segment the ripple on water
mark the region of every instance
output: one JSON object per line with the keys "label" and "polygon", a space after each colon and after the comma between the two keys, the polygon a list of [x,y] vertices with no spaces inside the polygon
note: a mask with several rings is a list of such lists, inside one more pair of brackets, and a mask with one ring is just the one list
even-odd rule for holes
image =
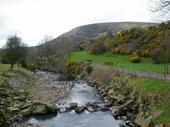
{"label": "ripple on water", "polygon": [[77,114],[72,112],[72,113],[67,112],[67,113],[58,114],[56,117],[46,117],[46,120],[43,116],[43,120],[40,116],[29,118],[26,123],[36,123],[42,125],[44,127],[119,127],[119,125],[121,122],[122,121],[114,120],[113,118],[109,112],[101,112],[89,113],[83,112],[85,113]]}
{"label": "ripple on water", "polygon": [[[74,109],[73,111],[59,114],[56,116],[49,115],[43,116],[36,116],[28,118],[25,121],[25,123],[30,123],[43,125],[41,126],[45,127],[119,127],[120,121],[113,118],[110,112],[99,112],[89,113],[89,112],[85,110],[83,113],[79,114],[75,113]],[[103,100],[101,97],[97,92],[95,88],[88,86],[88,84],[84,82],[75,82],[73,87],[70,91],[67,98],[62,99],[60,103],[59,101],[61,107],[67,107],[72,102],[77,102],[79,106],[83,106],[89,103],[90,102],[97,102],[101,104],[104,104]]]}

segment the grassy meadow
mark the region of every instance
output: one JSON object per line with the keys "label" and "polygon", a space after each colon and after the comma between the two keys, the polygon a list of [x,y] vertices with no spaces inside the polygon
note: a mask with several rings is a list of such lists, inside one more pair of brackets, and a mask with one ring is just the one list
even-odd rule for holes
{"label": "grassy meadow", "polygon": [[79,51],[81,52],[76,52],[72,54],[71,59],[71,60],[80,61],[88,60],[92,60],[92,63],[95,64],[104,64],[106,62],[111,62],[115,63],[112,65],[116,67],[124,68],[132,70],[147,72],[162,73],[164,73],[164,64],[153,64],[152,60],[150,59],[152,58],[143,58],[141,62],[139,63],[131,63],[129,56],[125,55],[123,55],[107,53],[101,55],[97,55],[91,54],[85,51]]}

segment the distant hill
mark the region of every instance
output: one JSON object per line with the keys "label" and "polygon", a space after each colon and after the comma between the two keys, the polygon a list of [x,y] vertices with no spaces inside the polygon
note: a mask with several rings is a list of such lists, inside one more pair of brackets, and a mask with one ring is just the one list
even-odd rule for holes
{"label": "distant hill", "polygon": [[119,31],[129,29],[136,27],[140,27],[144,28],[157,25],[156,23],[137,22],[110,22],[108,23],[102,23],[92,24],[81,26],[80,26],[69,31],[54,39],[50,42],[57,43],[55,44],[60,43],[61,45],[61,43],[66,41],[74,43],[76,43],[87,40],[94,38],[106,32],[112,32],[113,34]]}

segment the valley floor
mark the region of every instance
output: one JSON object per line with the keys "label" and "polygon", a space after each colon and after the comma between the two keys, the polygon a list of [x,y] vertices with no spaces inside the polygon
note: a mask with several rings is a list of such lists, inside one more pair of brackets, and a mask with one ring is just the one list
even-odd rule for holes
{"label": "valley floor", "polygon": [[76,52],[72,54],[71,59],[71,60],[80,61],[91,60],[92,62],[92,64],[103,64],[103,65],[108,62],[112,62],[113,63],[112,67],[116,67],[123,68],[136,71],[139,71],[153,73],[159,73],[163,74],[165,72],[164,68],[164,64],[153,64],[151,58],[142,58],[142,61],[139,63],[131,63],[129,56],[125,55],[123,55],[107,53],[101,55],[97,55],[91,54],[85,51],[79,51],[81,52]]}
{"label": "valley floor", "polygon": [[[150,61],[152,60],[148,58],[143,59],[141,63],[135,64],[130,62],[128,56],[122,56],[120,55],[107,53],[102,55],[92,55],[85,51],[80,51],[82,52],[76,52],[72,54],[71,59],[71,60],[78,61],[92,61],[93,67],[98,71],[96,71],[96,75],[99,79],[103,79],[108,85],[109,76],[112,75],[111,73],[116,71],[127,74],[134,75],[129,79],[130,81],[131,87],[132,87],[140,92],[144,95],[149,98],[154,98],[153,100],[151,111],[152,109],[154,113],[155,112],[161,111],[162,113],[157,117],[154,120],[155,123],[167,123],[168,127],[169,126],[170,122],[170,81],[164,79],[164,65],[162,64],[154,64]],[[106,60],[107,61],[111,61],[115,64],[111,65],[105,65]],[[170,79],[170,74],[166,74],[166,79]]]}

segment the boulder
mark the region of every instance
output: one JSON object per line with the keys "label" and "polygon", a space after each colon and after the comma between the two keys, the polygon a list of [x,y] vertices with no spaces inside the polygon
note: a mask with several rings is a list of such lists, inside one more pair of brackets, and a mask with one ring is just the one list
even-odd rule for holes
{"label": "boulder", "polygon": [[120,106],[121,108],[128,107],[132,107],[135,103],[135,101],[133,100],[128,100],[127,102]]}
{"label": "boulder", "polygon": [[71,102],[73,103],[70,103],[70,109],[74,109],[79,105],[75,102]]}
{"label": "boulder", "polygon": [[83,106],[81,107],[79,107],[75,108],[75,112],[78,113],[82,113],[85,109],[85,107]]}
{"label": "boulder", "polygon": [[90,112],[95,112],[97,109],[90,106],[87,106],[87,111]]}
{"label": "boulder", "polygon": [[33,106],[32,105],[32,103],[31,102],[27,102],[20,108],[23,109]]}
{"label": "boulder", "polygon": [[33,102],[32,105],[32,114],[40,115],[50,113],[56,113],[57,112],[57,108],[55,104],[51,104],[39,102]]}
{"label": "boulder", "polygon": [[108,91],[108,95],[114,95],[114,91],[115,90],[111,89]]}
{"label": "boulder", "polygon": [[57,111],[57,106],[54,104],[48,103],[50,104],[46,104],[46,107],[48,111],[48,113],[56,113]]}
{"label": "boulder", "polygon": [[7,109],[10,113],[14,114],[20,111],[20,108],[18,107],[8,107]]}
{"label": "boulder", "polygon": [[117,106],[112,106],[114,107],[110,107],[112,108],[110,109],[114,118],[117,118],[120,114],[120,108]]}
{"label": "boulder", "polygon": [[45,104],[37,104],[33,106],[33,113],[32,111],[33,114],[40,115],[48,113],[48,111]]}
{"label": "boulder", "polygon": [[66,112],[67,110],[64,106],[63,108],[59,108],[59,112],[62,113]]}
{"label": "boulder", "polygon": [[20,111],[19,114],[23,116],[27,116],[31,115],[32,111],[32,109],[33,108],[30,107],[26,108]]}
{"label": "boulder", "polygon": [[[135,123],[131,121],[127,121],[125,122],[126,126],[131,127],[141,127]],[[149,126],[144,126],[147,127]]]}

